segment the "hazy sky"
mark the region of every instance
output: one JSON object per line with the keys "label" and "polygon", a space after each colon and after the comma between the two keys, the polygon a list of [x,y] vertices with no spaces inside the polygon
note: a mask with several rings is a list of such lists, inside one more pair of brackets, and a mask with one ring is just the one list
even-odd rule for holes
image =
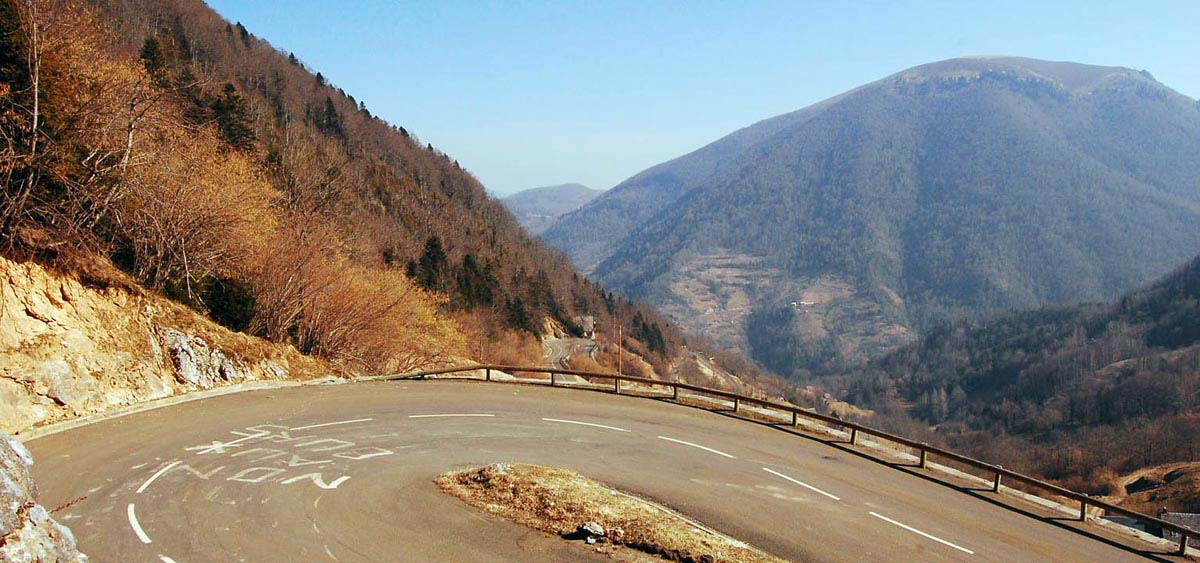
{"label": "hazy sky", "polygon": [[605,189],[651,165],[682,155],[755,121],[793,110],[914,65],[962,55],[1004,54],[1146,69],[1162,82],[1191,97],[1200,97],[1200,2],[1044,2],[826,2],[502,2],[335,0],[208,0],[223,15],[303,60],[385,119],[402,126],[456,158],[497,195],[541,185],[574,182]]}

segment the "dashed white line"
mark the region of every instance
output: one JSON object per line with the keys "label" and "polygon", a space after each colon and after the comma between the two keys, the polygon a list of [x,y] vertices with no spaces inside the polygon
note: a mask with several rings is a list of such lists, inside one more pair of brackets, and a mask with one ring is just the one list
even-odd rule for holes
{"label": "dashed white line", "polygon": [[291,428],[291,430],[303,430],[338,425],[365,422],[373,420],[372,418],[363,418],[361,419],[357,419],[334,422],[315,424]]}
{"label": "dashed white line", "polygon": [[875,512],[869,512],[870,515],[924,537],[966,553],[972,555],[976,552],[960,546],[909,526],[882,515]]}
{"label": "dashed white line", "polygon": [[160,560],[164,563],[177,563],[173,559],[165,555],[159,555]]}
{"label": "dashed white line", "polygon": [[494,414],[470,413],[463,413],[459,414],[451,413],[446,414],[433,414],[413,415],[409,415],[408,418],[432,418],[455,417],[494,417]]}
{"label": "dashed white line", "polygon": [[833,500],[838,501],[842,500],[839,497],[822,490],[818,488],[801,481],[768,468],[764,467],[762,469],[767,472],[777,476],[798,485],[825,496]]}
{"label": "dashed white line", "polygon": [[605,429],[623,432],[629,432],[631,431],[617,427],[598,424],[571,420],[550,418],[542,418],[543,421],[562,423],[580,425]]}
{"label": "dashed white line", "polygon": [[127,510],[127,514],[129,522],[134,532],[141,541],[146,544],[150,544],[151,540],[142,528],[136,517],[134,503],[129,503]]}
{"label": "dashed white line", "polygon": [[689,446],[710,452],[732,459],[737,459],[736,457],[730,454],[704,446],[668,437],[664,436],[658,436],[658,438],[668,441]]}
{"label": "dashed white line", "polygon": [[136,493],[140,494],[152,483],[159,477],[181,462],[179,459],[164,466],[155,473],[140,486],[136,491]]}

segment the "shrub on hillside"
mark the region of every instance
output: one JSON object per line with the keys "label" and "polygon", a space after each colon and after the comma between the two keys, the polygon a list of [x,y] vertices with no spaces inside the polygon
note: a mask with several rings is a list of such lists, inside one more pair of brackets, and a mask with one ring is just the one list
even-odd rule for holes
{"label": "shrub on hillside", "polygon": [[260,254],[268,236],[276,227],[272,202],[279,196],[261,177],[256,167],[239,153],[223,150],[219,140],[208,134],[188,134],[164,128],[153,132],[154,154],[148,156],[154,163],[134,168],[127,180],[128,196],[120,199],[115,206],[121,238],[132,250],[134,273],[152,287],[160,288],[174,279],[184,285],[187,298],[193,298],[195,281],[214,275],[235,275],[240,265]]}
{"label": "shrub on hillside", "polygon": [[322,355],[369,372],[398,372],[448,361],[467,352],[465,338],[454,322],[439,315],[437,311],[438,297],[421,289],[399,272],[365,267],[354,263],[343,256],[333,234],[323,229],[302,229],[293,224],[279,230],[256,262],[251,274],[251,285],[255,296],[254,315],[250,329],[275,341],[291,340],[302,352]]}

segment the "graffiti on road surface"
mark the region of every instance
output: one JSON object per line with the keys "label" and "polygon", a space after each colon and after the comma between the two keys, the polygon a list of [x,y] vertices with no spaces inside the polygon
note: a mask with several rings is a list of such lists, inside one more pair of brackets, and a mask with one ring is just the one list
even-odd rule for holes
{"label": "graffiti on road surface", "polygon": [[225,440],[214,440],[184,448],[186,456],[163,467],[151,480],[169,473],[184,474],[203,481],[221,480],[240,483],[289,485],[306,482],[321,489],[335,489],[351,478],[346,474],[349,464],[395,454],[393,450],[381,447],[360,445],[352,441],[325,436],[307,429],[322,425],[294,428],[272,424],[263,424],[230,431],[236,438]]}

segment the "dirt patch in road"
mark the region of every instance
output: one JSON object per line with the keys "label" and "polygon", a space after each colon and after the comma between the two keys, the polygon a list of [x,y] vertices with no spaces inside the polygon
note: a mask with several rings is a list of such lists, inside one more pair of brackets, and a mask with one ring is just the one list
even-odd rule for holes
{"label": "dirt patch in road", "polygon": [[674,561],[689,562],[774,563],[783,561],[744,543],[720,534],[663,507],[614,489],[565,469],[519,464],[514,465],[494,464],[482,468],[442,474],[434,481],[445,491],[476,507],[511,521],[565,538],[595,543],[597,551],[616,555],[621,548],[629,548]]}

